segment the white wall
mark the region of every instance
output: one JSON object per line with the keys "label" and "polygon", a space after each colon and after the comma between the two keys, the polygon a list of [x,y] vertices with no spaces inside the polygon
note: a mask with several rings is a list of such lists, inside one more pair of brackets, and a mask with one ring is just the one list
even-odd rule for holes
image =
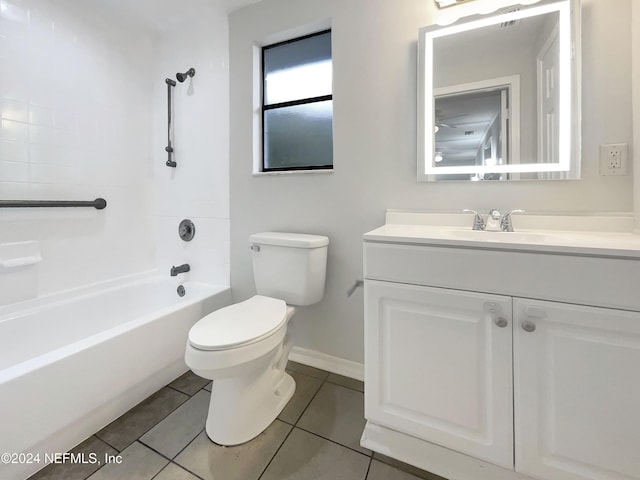
{"label": "white wall", "polygon": [[[156,234],[157,242],[157,264],[161,275],[167,274],[172,265],[190,264],[191,272],[179,278],[229,285],[229,167],[228,34],[226,14],[220,10],[204,7],[198,11],[198,17],[173,30],[165,31],[156,43],[154,74],[154,136],[153,151],[158,221]],[[176,72],[185,72],[191,67],[195,68],[196,76],[173,88],[174,160],[178,163],[176,168],[165,167],[167,155],[164,149],[167,144],[167,87],[164,81],[167,76],[176,81]],[[178,225],[183,218],[190,218],[196,224],[196,236],[191,242],[184,242],[178,236]]]}
{"label": "white wall", "polygon": [[[600,177],[598,173],[598,144],[631,141],[631,1],[583,0],[583,168],[581,181],[493,183],[416,183],[416,42],[418,28],[432,22],[433,4],[424,0],[393,2],[386,0],[309,0],[302,3],[295,0],[264,0],[258,4],[237,11],[229,17],[230,55],[231,253],[231,281],[236,301],[245,299],[255,292],[247,247],[249,234],[263,229],[327,234],[330,238],[326,299],[317,305],[301,309],[296,316],[296,345],[357,362],[363,361],[363,297],[360,289],[348,300],[344,293],[362,273],[361,234],[383,223],[385,208],[403,208],[454,211],[467,207],[480,210],[522,208],[532,211],[632,211],[632,178]],[[334,174],[252,177],[252,47],[277,33],[326,19],[331,19],[333,31],[334,81]]]}
{"label": "white wall", "polygon": [[[0,15],[0,103],[2,126],[0,133],[0,199],[37,199],[90,200],[102,196],[108,200],[107,210],[72,209],[0,210],[0,243],[33,240],[40,241],[43,259],[39,269],[37,294],[42,295],[77,286],[154,268],[151,172],[151,44],[146,36],[124,31],[85,10],[80,2],[37,0],[3,0]],[[4,269],[0,273],[6,281],[18,272]]]}

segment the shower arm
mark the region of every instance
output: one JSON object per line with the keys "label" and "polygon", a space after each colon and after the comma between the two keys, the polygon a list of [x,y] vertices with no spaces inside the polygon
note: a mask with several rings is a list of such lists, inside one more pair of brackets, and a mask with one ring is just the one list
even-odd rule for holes
{"label": "shower arm", "polygon": [[174,150],[172,146],[171,137],[172,110],[172,87],[176,87],[176,82],[171,79],[166,78],[167,89],[168,109],[168,124],[167,129],[168,143],[165,149],[168,155],[168,158],[166,162],[166,166],[174,168],[177,166],[177,163],[172,159]]}

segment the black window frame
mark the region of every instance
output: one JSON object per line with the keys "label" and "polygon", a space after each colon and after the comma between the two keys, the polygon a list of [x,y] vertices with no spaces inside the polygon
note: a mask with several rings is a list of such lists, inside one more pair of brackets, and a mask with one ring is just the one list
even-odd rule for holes
{"label": "black window frame", "polygon": [[[272,110],[294,106],[315,103],[324,101],[333,100],[333,87],[331,94],[322,96],[312,97],[296,100],[265,105],[266,91],[265,60],[265,51],[273,48],[329,33],[332,33],[332,28],[323,30],[262,47],[261,52],[261,74],[262,78],[261,113],[262,122],[261,125],[261,141],[262,145],[261,168],[261,172],[297,171],[306,170],[329,170],[333,169],[333,157],[332,163],[327,165],[276,167],[266,168],[265,163],[265,112]],[[333,52],[331,59],[333,63]]]}

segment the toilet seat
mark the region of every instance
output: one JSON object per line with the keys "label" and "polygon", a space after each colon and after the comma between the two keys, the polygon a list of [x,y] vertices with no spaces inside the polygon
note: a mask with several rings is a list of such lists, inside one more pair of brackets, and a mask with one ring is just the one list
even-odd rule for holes
{"label": "toilet seat", "polygon": [[283,300],[259,295],[255,296],[247,300],[215,311],[209,314],[196,323],[189,331],[188,339],[191,346],[197,349],[210,351],[225,350],[257,342],[269,336],[279,329],[287,320],[287,305]]}

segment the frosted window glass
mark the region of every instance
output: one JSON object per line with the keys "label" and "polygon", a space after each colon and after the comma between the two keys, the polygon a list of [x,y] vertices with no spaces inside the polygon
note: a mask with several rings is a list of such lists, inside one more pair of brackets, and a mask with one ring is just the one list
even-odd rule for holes
{"label": "frosted window glass", "polygon": [[285,169],[331,167],[333,163],[332,122],[332,100],[279,108],[265,111],[264,122],[264,169]]}
{"label": "frosted window glass", "polygon": [[265,48],[263,52],[264,84],[264,104],[269,105],[332,94],[331,32],[328,32],[306,38]]}

